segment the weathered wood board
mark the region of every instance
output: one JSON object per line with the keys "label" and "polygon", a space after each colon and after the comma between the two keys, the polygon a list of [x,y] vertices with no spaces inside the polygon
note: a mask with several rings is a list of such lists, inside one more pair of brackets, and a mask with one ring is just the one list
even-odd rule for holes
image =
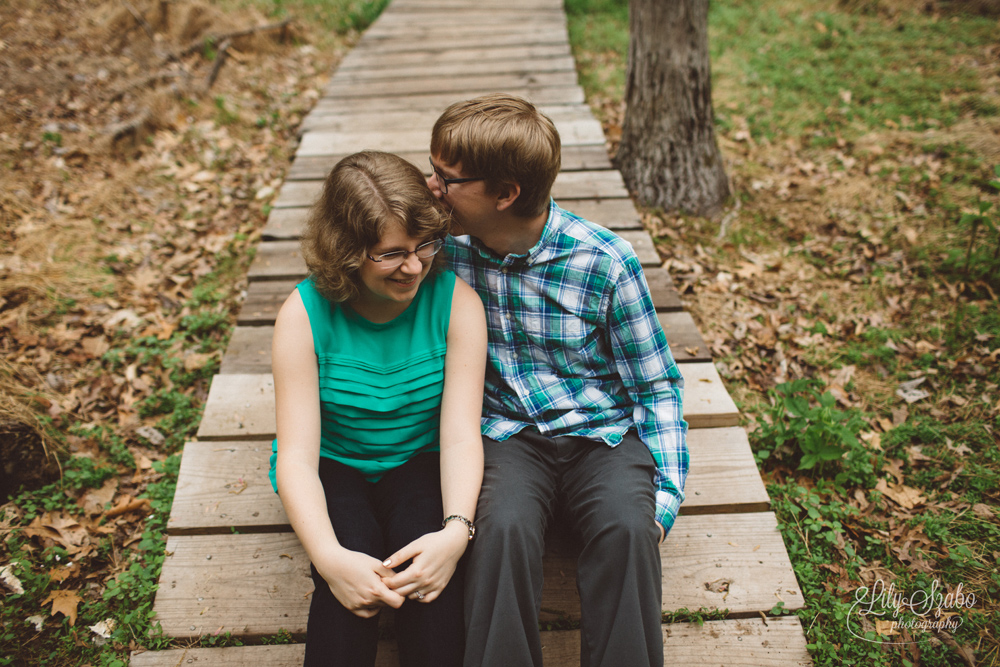
{"label": "weathered wood board", "polygon": [[460,91],[438,92],[432,87],[425,92],[416,92],[412,94],[378,94],[378,91],[372,91],[369,97],[322,97],[315,108],[330,111],[355,113],[375,109],[380,110],[433,109],[440,112],[454,102],[489,93],[502,92],[517,95],[526,99],[537,105],[580,104],[586,100],[582,88],[576,85],[539,87],[534,85],[492,87],[484,84],[481,88]]}
{"label": "weathered wood board", "polygon": [[300,280],[292,279],[280,281],[260,281],[250,283],[247,292],[247,296],[240,311],[237,322],[238,326],[258,326],[273,325],[280,308]]}
{"label": "weathered wood board", "polygon": [[[244,374],[216,375],[213,380],[198,433],[199,440],[237,440],[266,439],[275,437],[274,392],[272,375]],[[685,380],[683,411],[690,428],[734,426],[738,423],[738,411],[713,364],[696,362],[681,364],[680,368]]]}
{"label": "weathered wood board", "polygon": [[679,366],[685,381],[683,411],[690,428],[706,428],[738,425],[740,412],[726,389],[721,377],[713,363],[686,363]]}
{"label": "weathered wood board", "polygon": [[523,74],[507,74],[458,76],[443,78],[412,78],[404,80],[392,80],[360,86],[338,83],[336,79],[331,80],[324,92],[324,97],[338,99],[383,97],[390,95],[419,95],[433,89],[435,95],[440,94],[465,95],[486,90],[525,89],[550,90],[562,87],[573,88],[577,86],[576,71],[571,72],[550,72]]}
{"label": "weathered wood board", "polygon": [[[288,531],[289,525],[279,498],[272,489],[268,475],[272,441],[208,441],[187,443],[184,450],[173,506],[167,527],[171,535],[228,533],[233,529],[241,532]],[[690,472],[685,489],[686,498],[681,508],[681,514],[756,512],[769,510],[769,499],[758,472],[745,432],[737,427],[694,430],[689,431]]]}
{"label": "weathered wood board", "polygon": [[[273,324],[280,307],[297,284],[298,278],[274,281],[256,281],[249,284],[247,295],[237,320],[238,326],[257,326]],[[683,310],[683,305],[679,295],[674,288],[667,270],[660,267],[645,267],[644,271],[655,308],[660,312],[673,312]]]}
{"label": "weathered wood board", "polygon": [[[558,174],[552,190],[552,197],[558,200],[597,199],[628,199],[629,196],[619,171],[614,170],[590,171],[566,172]],[[307,208],[312,206],[321,194],[324,181],[320,179],[304,180],[286,181],[280,190],[278,198],[272,204],[275,210],[291,208]],[[429,175],[429,164],[426,159],[423,168],[425,175]]]}
{"label": "weathered wood board", "polygon": [[233,331],[219,370],[219,374],[263,374],[271,372],[271,362],[272,356],[271,345],[274,330],[273,326],[257,326],[253,327],[237,326]]}
{"label": "weathered wood board", "polygon": [[[566,172],[558,174],[552,190],[552,197],[558,200],[596,199],[628,199],[629,196],[619,171],[614,170],[590,171]],[[278,197],[273,203],[274,209],[299,208],[310,208],[321,195],[324,181],[320,179],[304,180],[286,181],[282,187]],[[429,172],[429,164],[425,159],[424,172]]]}
{"label": "weathered wood board", "polygon": [[665,334],[675,361],[679,363],[689,363],[694,361],[711,362],[711,356],[705,343],[690,314],[683,311],[665,312],[658,313],[658,318]]}
{"label": "weathered wood board", "polygon": [[680,296],[676,290],[668,270],[661,267],[644,267],[643,272],[655,307],[658,312],[671,312],[683,310],[683,306]]}
{"label": "weathered wood board", "polygon": [[379,85],[383,82],[432,77],[438,78],[467,76],[476,74],[485,76],[506,75],[526,76],[538,73],[575,72],[575,61],[571,55],[563,55],[517,59],[510,57],[499,60],[466,59],[436,62],[424,61],[413,58],[397,58],[388,59],[384,57],[369,58],[369,66],[350,69],[339,68],[331,83],[356,86]]}
{"label": "weathered wood board", "polygon": [[[262,534],[169,536],[154,609],[166,635],[182,638],[225,632],[251,637],[274,634],[281,630],[299,634],[305,631],[312,585],[308,559],[294,533],[266,533]],[[684,609],[726,609],[737,615],[769,609],[782,600],[788,610],[802,608],[802,598],[772,512],[680,517],[660,549],[663,566],[663,610],[668,612]],[[544,561],[543,618],[579,618],[579,602],[575,582],[575,559],[549,556]]]}
{"label": "weathered wood board", "polygon": [[[303,278],[308,274],[298,241],[267,241],[260,244],[255,258],[248,272],[248,277],[251,282],[261,280],[270,281]],[[642,266],[658,266],[662,263],[647,232],[635,230],[617,230],[618,235],[631,244]]]}
{"label": "weathered wood board", "polygon": [[[334,132],[373,131],[404,127],[416,129],[426,129],[428,134],[444,109],[392,110],[379,110],[371,109],[366,112],[326,112],[323,106],[317,105],[306,117],[299,129],[300,135],[307,131],[317,130]],[[555,124],[561,135],[568,132],[572,134],[573,130],[565,124],[582,121],[592,122],[596,120],[585,105],[569,104],[571,105],[540,106],[539,111],[548,116]]]}
{"label": "weathered wood board", "polygon": [[[350,154],[362,150],[377,150],[396,153],[425,151],[425,157],[420,167],[426,173],[429,169],[426,157],[429,148],[434,118],[428,124],[416,126],[402,125],[387,129],[372,130],[360,129],[328,129],[316,122],[317,127],[312,127],[302,135],[297,154],[304,157]],[[566,146],[597,145],[606,146],[600,123],[594,119],[562,120],[559,128],[560,140]],[[598,191],[588,197],[604,196]]]}
{"label": "weathered wood board", "polygon": [[[562,146],[562,173],[573,171],[592,171],[612,169],[611,163],[604,145]],[[286,176],[286,180],[323,180],[335,164],[348,153],[325,156],[297,156]],[[428,169],[429,146],[415,151],[392,151],[424,171]]]}
{"label": "weathered wood board", "polygon": [[[526,62],[572,56],[571,49],[568,43],[557,44],[520,45],[493,47],[451,48],[443,48],[425,45],[419,50],[404,52],[392,52],[365,50],[352,50],[338,64],[335,76],[377,68],[395,71],[417,67],[431,67],[446,64],[481,62],[495,62],[500,67],[505,62]],[[570,64],[575,68],[575,61]]]}
{"label": "weathered wood board", "polygon": [[[812,664],[800,622],[795,617],[777,617],[764,620],[758,618],[708,621],[703,624],[683,623],[663,625],[665,664],[695,667],[807,667]],[[192,665],[216,667],[301,667],[304,655],[304,643],[290,645],[195,649],[177,649],[133,654],[130,664],[134,667],[174,667]],[[580,665],[580,631],[566,631],[545,631],[541,632],[543,660],[548,667],[570,667]],[[376,667],[398,667],[398,655],[392,640],[383,640],[380,644]]]}

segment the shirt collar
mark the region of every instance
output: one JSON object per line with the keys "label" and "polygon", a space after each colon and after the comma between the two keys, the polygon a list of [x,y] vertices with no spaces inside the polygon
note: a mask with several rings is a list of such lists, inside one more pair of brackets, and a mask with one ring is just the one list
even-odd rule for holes
{"label": "shirt collar", "polygon": [[539,256],[546,250],[561,229],[562,216],[558,214],[559,208],[554,200],[550,198],[549,213],[540,238],[533,247],[523,254],[510,254],[505,257],[499,255],[474,236],[469,236],[470,244],[479,253],[481,257],[489,261],[498,263],[511,262],[523,262],[529,264],[533,264]]}

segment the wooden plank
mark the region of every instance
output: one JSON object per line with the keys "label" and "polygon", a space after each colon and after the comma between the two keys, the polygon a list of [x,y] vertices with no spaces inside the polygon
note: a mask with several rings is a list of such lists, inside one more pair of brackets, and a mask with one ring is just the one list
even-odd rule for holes
{"label": "wooden plank", "polygon": [[649,233],[643,230],[621,230],[615,232],[630,244],[643,267],[657,267],[661,266],[662,262],[655,248],[652,238]]}
{"label": "wooden plank", "polygon": [[739,412],[733,400],[729,394],[714,364],[710,363],[691,363],[682,365],[680,369],[685,381],[683,408],[684,417],[691,429],[730,426],[736,426],[739,421]]}
{"label": "wooden plank", "polygon": [[459,11],[426,8],[419,11],[407,11],[400,9],[384,12],[373,27],[383,29],[395,27],[406,29],[417,29],[460,28],[474,26],[489,26],[506,30],[516,30],[528,25],[537,28],[566,26],[566,13],[553,9],[548,10],[508,7],[501,11],[476,7],[467,7]]}
{"label": "wooden plank", "polygon": [[253,532],[287,532],[291,530],[284,509],[278,496],[272,489],[268,475],[272,445],[269,440],[246,442],[188,442],[184,447],[175,496],[167,526],[168,533],[172,535],[227,533],[233,528],[242,533]]}
{"label": "wooden plank", "polygon": [[[604,145],[562,146],[562,173],[577,171],[610,170],[612,166]],[[348,155],[347,153],[327,156],[297,156],[286,176],[286,180],[322,180],[339,160]],[[428,162],[428,147],[413,151],[393,151],[424,171]]]}
{"label": "wooden plank", "polygon": [[658,313],[658,318],[666,336],[676,363],[705,362],[711,362],[711,355],[693,319],[689,313],[682,311],[675,312],[664,312]]}
{"label": "wooden plank", "polygon": [[[663,626],[665,663],[689,667],[808,667],[812,665],[801,624],[796,617],[779,617],[766,619],[733,619],[695,623],[667,624]],[[300,667],[304,657],[304,643],[275,646],[261,646],[153,651],[133,655],[130,662],[131,667],[174,667],[199,664],[216,667],[256,667],[263,664],[272,667]],[[547,667],[567,667],[580,665],[580,634],[578,630],[542,631],[542,656]],[[383,639],[379,646],[376,667],[397,667],[396,656],[388,656],[394,649],[393,643]]]}
{"label": "wooden plank", "polygon": [[[268,475],[271,452],[271,440],[255,441],[198,441],[185,444],[174,501],[167,529],[171,535],[228,533],[233,529],[242,532],[286,531],[290,528],[280,500],[271,487]],[[744,430],[739,427],[714,429],[693,429],[689,434],[690,467],[681,514],[756,512],[769,510],[770,502],[759,474]]]}
{"label": "wooden plank", "polygon": [[[249,284],[245,301],[238,317],[237,324],[241,326],[260,326],[273,324],[279,309],[299,281],[297,278],[277,281],[256,281]],[[682,310],[683,306],[666,269],[658,267],[645,267],[644,271],[650,288],[651,297],[658,312],[672,312]],[[285,209],[289,211],[304,211],[304,209]],[[296,229],[295,237],[299,236]]]}
{"label": "wooden plank", "polygon": [[[311,129],[302,136],[297,156],[320,156],[349,154],[363,150],[378,150],[396,153],[424,151],[424,156],[428,155],[433,124],[433,120],[426,125],[418,127],[403,126],[399,129],[345,129],[341,132],[322,129]],[[593,118],[561,121],[559,127],[561,140],[566,146],[585,145],[605,146],[605,138],[600,123]],[[616,190],[614,196],[628,196]],[[421,170],[427,168],[426,156]],[[608,196],[593,192],[590,196]]]}
{"label": "wooden plank", "polygon": [[423,94],[431,91],[435,94],[448,93],[455,95],[464,95],[471,91],[476,92],[486,89],[525,88],[535,88],[576,87],[578,75],[574,72],[524,73],[459,76],[443,78],[413,78],[401,81],[387,81],[360,87],[349,84],[341,84],[333,80],[326,87],[323,97],[336,99],[380,97],[391,95],[410,95]]}
{"label": "wooden plank", "polygon": [[[248,278],[251,282],[258,281],[268,281],[304,278],[308,273],[301,251],[299,242],[295,240],[285,240],[283,241],[266,241],[259,244],[256,256],[248,272]],[[619,230],[618,234],[631,244],[642,266],[659,266],[661,261],[656,251],[651,238],[647,232],[639,230]]]}
{"label": "wooden plank", "polygon": [[219,370],[219,374],[263,374],[271,372],[271,343],[273,336],[273,326],[237,326],[234,330]]}
{"label": "wooden plank", "polygon": [[674,286],[668,270],[661,267],[648,267],[643,270],[655,308],[659,312],[671,312],[683,310],[683,306],[680,296]]}
{"label": "wooden plank", "polygon": [[370,109],[389,110],[422,109],[434,109],[440,112],[454,102],[493,92],[504,92],[520,96],[538,106],[545,105],[573,105],[585,103],[584,91],[578,86],[520,86],[488,87],[484,85],[480,88],[459,92],[440,92],[431,87],[425,92],[419,92],[408,95],[379,95],[376,90],[371,97],[365,98],[353,97],[320,99],[316,106],[327,111],[350,112],[355,113]]}
{"label": "wooden plank", "polygon": [[424,44],[423,50],[406,52],[386,52],[381,50],[355,49],[348,53],[337,66],[336,74],[369,69],[374,66],[385,67],[408,67],[418,63],[427,66],[432,66],[448,63],[463,63],[502,60],[518,61],[572,56],[571,47],[567,44],[520,45],[485,47],[476,45],[468,48],[452,48],[448,45],[440,45]]}
{"label": "wooden plank", "polygon": [[216,439],[267,439],[275,437],[274,379],[271,374],[232,374],[214,376],[203,416],[198,431],[198,438],[203,440]]}
{"label": "wooden plank", "polygon": [[[620,172],[613,170],[571,172],[559,173],[553,186],[552,196],[559,201],[568,201],[582,199],[628,198]],[[311,207],[322,193],[324,180],[288,180],[282,185],[279,195],[273,204],[274,209],[301,208]],[[430,172],[429,164],[425,158],[424,172]],[[281,224],[286,224],[284,219]]]}
{"label": "wooden plank", "polygon": [[[213,380],[198,433],[199,440],[232,440],[270,439],[275,437],[274,392],[272,375],[246,374],[215,375]],[[690,428],[706,428],[738,425],[739,413],[713,364],[709,363],[686,363],[680,368],[685,380],[683,412]]]}
{"label": "wooden plank", "polygon": [[758,470],[746,433],[742,427],[732,427],[693,429],[689,431],[687,440],[690,457],[690,470],[685,487],[685,499],[679,512],[683,515],[691,515],[746,512],[762,512],[770,510],[770,500]]}
{"label": "wooden plank", "polygon": [[257,253],[248,271],[248,277],[249,281],[264,280],[280,280],[306,277],[306,267],[300,251],[300,245],[298,241],[266,241],[259,244],[257,248]]}
{"label": "wooden plank", "polygon": [[425,24],[412,26],[383,24],[379,21],[366,31],[364,38],[366,42],[376,42],[390,41],[404,43],[440,43],[455,46],[451,41],[466,37],[487,37],[498,34],[505,35],[507,39],[499,43],[514,43],[525,44],[548,43],[556,40],[568,41],[565,23],[561,21],[532,24],[522,23],[516,26],[508,22],[491,25],[487,22],[446,25]]}
{"label": "wooden plank", "polygon": [[[272,208],[265,226],[261,231],[262,239],[266,241],[277,240],[293,240],[299,238],[306,223],[309,212],[307,208]],[[282,189],[289,184],[287,180]]]}
{"label": "wooden plank", "polygon": [[562,172],[558,175],[553,188],[552,197],[560,201],[583,199],[628,199],[629,195],[620,172],[612,170]]}
{"label": "wooden plank", "polygon": [[273,325],[280,307],[295,288],[299,280],[292,279],[280,281],[259,281],[250,283],[247,292],[247,296],[244,302],[236,323],[241,326],[252,326]]}
{"label": "wooden plank", "polygon": [[575,62],[571,54],[553,56],[517,59],[513,58],[491,58],[486,60],[460,59],[431,63],[414,58],[401,62],[399,58],[387,60],[381,55],[367,58],[367,66],[353,69],[339,68],[329,83],[339,86],[361,86],[374,85],[402,79],[436,77],[434,78],[462,77],[476,74],[485,76],[502,75],[528,76],[542,73],[563,72],[576,72]]}
{"label": "wooden plank", "polygon": [[[326,111],[322,103],[318,103],[306,117],[300,129],[300,135],[305,130],[314,130],[340,132],[376,131],[400,127],[427,128],[428,135],[435,122],[444,109],[388,110],[369,109],[365,111]],[[565,124],[580,121],[592,121],[594,117],[587,105],[569,105],[543,106],[538,110],[549,117],[561,133],[567,132]],[[421,150],[426,150],[426,146],[420,146]]]}
{"label": "wooden plank", "polygon": [[579,216],[612,229],[642,229],[641,219],[633,203],[628,199],[582,199],[564,200],[556,198],[557,203],[564,208]]}
{"label": "wooden plank", "polygon": [[297,156],[320,156],[338,154],[349,154],[363,150],[377,150],[389,152],[422,150],[427,151],[430,144],[431,126],[420,128],[387,128],[379,130],[365,130],[340,132],[318,131],[310,131],[302,136],[299,147],[296,152]]}
{"label": "wooden plank", "polygon": [[[250,637],[274,634],[281,630],[299,634],[305,630],[312,584],[307,556],[293,533],[265,533],[257,534],[169,536],[154,609],[166,635],[184,639],[224,632]],[[773,512],[680,517],[660,550],[663,567],[663,610],[669,612],[684,609],[728,609],[730,614],[749,614],[769,610],[781,600],[790,611],[804,606]],[[544,558],[543,619],[579,618],[579,602],[575,580],[575,558],[551,555]]]}
{"label": "wooden plank", "polygon": [[[663,624],[665,664],[694,667],[810,667],[812,663],[806,644],[805,634],[798,619],[793,617],[767,618],[766,624],[761,618],[708,621],[701,625],[694,623]],[[580,665],[580,635],[578,630],[543,632],[543,656],[548,667]]]}
{"label": "wooden plank", "polygon": [[277,199],[273,203],[274,210],[292,208],[307,208],[312,206],[321,194],[324,182],[323,180],[303,181],[294,181],[288,180],[282,185]]}
{"label": "wooden plank", "polygon": [[422,53],[428,48],[428,44],[440,44],[442,48],[457,49],[511,47],[528,47],[546,45],[569,46],[568,37],[565,29],[547,29],[520,31],[513,33],[498,31],[484,33],[480,31],[460,34],[452,34],[448,40],[434,40],[393,36],[388,33],[382,35],[369,31],[354,50],[363,53]]}
{"label": "wooden plank", "polygon": [[[680,609],[728,610],[729,614],[744,615],[769,610],[781,600],[787,609],[796,610],[803,606],[803,600],[773,512],[739,514],[681,515],[661,547],[663,594],[663,611],[668,612]],[[543,622],[579,618],[579,599],[575,586],[576,568],[575,557],[548,554],[543,562]]]}
{"label": "wooden plank", "polygon": [[[133,653],[130,658],[129,667],[184,667],[201,665],[205,667],[302,667],[305,653],[305,644],[297,644],[231,647],[223,648],[189,648]],[[399,667],[397,663],[382,662],[378,667]],[[381,644],[379,654],[383,653]]]}
{"label": "wooden plank", "polygon": [[310,597],[313,590],[309,561],[294,533],[269,533],[252,535],[186,536],[168,537],[165,557],[153,610],[166,635],[178,638],[191,638],[228,632],[248,638],[275,634],[282,630],[297,634],[305,632]]}

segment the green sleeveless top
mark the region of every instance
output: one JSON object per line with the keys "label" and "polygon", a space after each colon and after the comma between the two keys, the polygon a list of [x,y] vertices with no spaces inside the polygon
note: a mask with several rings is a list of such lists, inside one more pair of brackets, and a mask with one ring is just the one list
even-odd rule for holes
{"label": "green sleeveless top", "polygon": [[[319,370],[321,421],[321,456],[336,460],[361,472],[368,481],[375,482],[386,472],[401,465],[419,453],[439,450],[439,428],[447,334],[456,277],[452,271],[439,271],[426,277],[413,301],[401,315],[386,323],[374,323],[360,316],[347,304],[330,302],[317,291],[311,279],[306,279],[297,286],[309,318]],[[276,438],[272,444],[270,477],[273,488],[277,491],[275,468],[278,443]]]}

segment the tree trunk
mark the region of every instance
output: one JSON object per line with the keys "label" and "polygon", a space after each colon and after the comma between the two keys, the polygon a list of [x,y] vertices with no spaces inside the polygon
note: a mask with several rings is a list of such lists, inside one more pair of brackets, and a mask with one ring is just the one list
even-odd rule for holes
{"label": "tree trunk", "polygon": [[625,94],[626,109],[621,142],[615,161],[627,185],[643,205],[707,216],[717,215],[731,192],[714,134],[708,42],[708,0],[630,0],[630,35]]}

